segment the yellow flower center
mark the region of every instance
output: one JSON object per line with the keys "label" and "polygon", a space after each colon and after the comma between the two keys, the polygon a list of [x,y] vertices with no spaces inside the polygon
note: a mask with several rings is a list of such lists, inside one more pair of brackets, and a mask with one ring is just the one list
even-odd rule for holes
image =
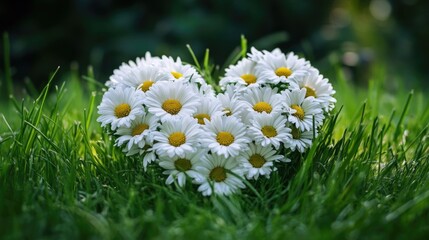
{"label": "yellow flower center", "polygon": [[210,179],[211,179],[217,182],[221,182],[225,180],[226,178],[226,171],[224,167],[216,167],[212,169],[209,175]]}
{"label": "yellow flower center", "polygon": [[182,77],[183,75],[184,74],[175,71],[171,71],[171,75],[172,74],[174,78],[178,79]]}
{"label": "yellow flower center", "polygon": [[131,135],[134,136],[139,135],[144,132],[144,130],[148,129],[149,127],[148,125],[144,123],[141,123],[137,125],[132,129],[132,131]]}
{"label": "yellow flower center", "polygon": [[306,90],[306,93],[305,98],[309,97],[311,96],[316,97],[316,94],[315,89],[307,86],[305,86]]}
{"label": "yellow flower center", "polygon": [[228,146],[233,143],[235,139],[233,135],[231,133],[222,131],[217,134],[217,138],[216,139],[218,143],[224,146]]}
{"label": "yellow flower center", "polygon": [[304,118],[304,111],[301,106],[294,104],[290,106],[292,107],[291,108],[297,111],[293,114],[293,115],[301,120],[305,119]]}
{"label": "yellow flower center", "polygon": [[180,158],[178,159],[174,162],[174,164],[176,169],[181,172],[184,172],[190,169],[191,169],[192,165],[190,160],[181,158]]}
{"label": "yellow flower center", "polygon": [[231,116],[232,114],[232,112],[230,108],[224,108],[223,112],[224,112],[226,116]]}
{"label": "yellow flower center", "polygon": [[148,91],[150,88],[154,83],[154,82],[150,80],[147,80],[145,81],[141,84],[140,89],[144,92]]}
{"label": "yellow flower center", "polygon": [[256,153],[251,156],[250,155],[249,161],[254,168],[261,168],[266,162],[265,158],[259,154]]}
{"label": "yellow flower center", "polygon": [[301,135],[301,133],[299,129],[294,126],[291,127],[291,132],[293,139],[300,139]]}
{"label": "yellow flower center", "polygon": [[173,115],[175,115],[180,112],[180,111],[182,107],[181,103],[178,100],[174,99],[167,99],[162,105],[162,109],[169,113]]}
{"label": "yellow flower center", "polygon": [[254,110],[260,113],[264,112],[265,111],[267,113],[271,113],[272,109],[272,107],[269,103],[265,102],[259,102],[257,103],[253,106],[253,108]]}
{"label": "yellow flower center", "polygon": [[114,115],[118,118],[122,118],[128,116],[131,111],[131,109],[130,105],[126,103],[122,103],[122,104],[117,105],[114,110]]}
{"label": "yellow flower center", "polygon": [[272,126],[264,126],[264,128],[263,126],[261,130],[263,134],[263,135],[269,138],[277,136],[277,132],[275,128]]}
{"label": "yellow flower center", "polygon": [[186,141],[186,137],[184,133],[180,132],[175,132],[171,134],[170,135],[168,139],[169,140],[169,144],[175,147],[177,147],[185,143]]}
{"label": "yellow flower center", "polygon": [[255,75],[251,74],[244,74],[240,76],[246,83],[248,85],[255,83],[256,83],[256,79],[257,79]]}
{"label": "yellow flower center", "polygon": [[199,114],[195,114],[194,117],[195,118],[197,119],[199,124],[204,125],[205,125],[204,119],[208,119],[210,122],[210,118],[211,119],[209,114],[201,113]]}
{"label": "yellow flower center", "polygon": [[289,77],[292,73],[291,69],[290,69],[286,67],[280,67],[275,70],[275,74],[280,77],[282,76]]}

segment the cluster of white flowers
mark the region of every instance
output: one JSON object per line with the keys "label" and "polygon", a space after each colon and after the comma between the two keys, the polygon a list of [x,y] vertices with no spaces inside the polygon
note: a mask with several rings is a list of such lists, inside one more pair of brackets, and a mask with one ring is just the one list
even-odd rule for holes
{"label": "cluster of white flowers", "polygon": [[149,164],[157,164],[166,171],[162,172],[167,175],[166,184],[176,183],[181,187],[185,185],[187,180],[199,185],[198,190],[205,196],[213,194],[226,195],[237,192],[241,188],[245,188],[244,179],[255,180],[261,176],[268,177],[276,169],[275,165],[290,161],[286,156],[293,151],[305,152],[311,145],[326,115],[334,108],[335,100],[332,85],[307,61],[291,53],[286,55],[277,49],[273,51],[259,51],[253,48],[248,56],[226,70],[225,76],[218,82],[223,92],[217,94],[192,65],[181,63],[180,58],[174,59],[170,57],[153,57],[148,53],[142,58],[122,64],[114,73],[106,84],[108,88],[98,108],[100,116],[97,120],[107,131],[115,136],[115,145],[121,148],[127,156],[140,155],[145,170]]}

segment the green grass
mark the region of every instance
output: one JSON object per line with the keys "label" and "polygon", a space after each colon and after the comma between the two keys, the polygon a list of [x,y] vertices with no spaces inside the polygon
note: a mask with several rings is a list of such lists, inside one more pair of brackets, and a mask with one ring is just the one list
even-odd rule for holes
{"label": "green grass", "polygon": [[[282,166],[270,178],[253,183],[256,192],[248,188],[240,194],[229,197],[204,197],[196,191],[196,186],[189,185],[182,189],[164,184],[165,179],[158,168],[150,168],[144,173],[141,159],[126,157],[118,150],[96,121],[96,108],[102,96],[101,85],[96,83],[90,69],[87,77],[82,78],[75,72],[60,71],[38,96],[5,100],[0,103],[0,239],[44,238],[61,239],[123,239],[149,238],[194,239],[283,239],[287,237],[295,239],[389,239],[418,239],[429,235],[429,120],[428,99],[423,92],[398,90],[393,95],[385,91],[387,85],[383,71],[375,73],[368,89],[358,89],[346,81],[339,72],[331,77],[338,102],[336,112],[327,122],[311,149],[304,155],[292,154],[293,162]],[[56,78],[65,79],[64,84],[54,85]]]}

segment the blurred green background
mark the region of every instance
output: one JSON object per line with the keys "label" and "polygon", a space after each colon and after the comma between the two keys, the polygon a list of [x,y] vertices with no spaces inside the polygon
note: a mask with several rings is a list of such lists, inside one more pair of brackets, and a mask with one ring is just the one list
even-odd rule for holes
{"label": "blurred green background", "polygon": [[[93,65],[97,80],[104,82],[121,63],[143,55],[146,51],[150,51],[155,55],[165,55],[180,56],[187,61],[191,60],[184,44],[190,44],[200,60],[206,48],[210,49],[212,60],[217,64],[222,65],[228,56],[239,43],[241,34],[245,35],[251,46],[254,42],[260,47],[272,48],[281,47],[283,51],[294,51],[304,56],[329,76],[329,71],[335,71],[333,66],[342,66],[347,78],[362,85],[367,83],[375,67],[385,68],[386,78],[401,78],[405,85],[427,87],[429,72],[429,27],[429,0],[355,0],[345,1],[325,0],[308,0],[298,1],[288,0],[258,1],[240,0],[236,1],[224,0],[194,0],[172,1],[161,0],[140,2],[101,0],[88,1],[82,0],[64,0],[60,1],[40,0],[26,1],[0,1],[0,31],[9,33],[12,76],[15,83],[32,82],[38,89],[48,81],[48,75],[59,66],[66,70],[78,64],[80,74],[86,74],[87,65]],[[287,33],[287,41],[282,34],[275,33]]]}

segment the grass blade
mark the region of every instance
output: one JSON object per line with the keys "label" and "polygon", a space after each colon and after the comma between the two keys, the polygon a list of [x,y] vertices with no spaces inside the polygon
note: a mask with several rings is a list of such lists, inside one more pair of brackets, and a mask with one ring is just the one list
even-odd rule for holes
{"label": "grass blade", "polygon": [[[43,90],[40,96],[36,99],[36,103],[40,103],[38,102],[41,101],[40,104],[35,121],[34,122],[34,126],[38,126],[39,122],[40,122],[44,107],[49,88],[51,83],[58,71],[60,67],[57,67],[57,68],[50,78],[47,84]],[[28,154],[30,150],[36,135],[36,131],[33,127],[30,132],[30,135],[27,142],[26,143],[25,149],[25,153]]]}

